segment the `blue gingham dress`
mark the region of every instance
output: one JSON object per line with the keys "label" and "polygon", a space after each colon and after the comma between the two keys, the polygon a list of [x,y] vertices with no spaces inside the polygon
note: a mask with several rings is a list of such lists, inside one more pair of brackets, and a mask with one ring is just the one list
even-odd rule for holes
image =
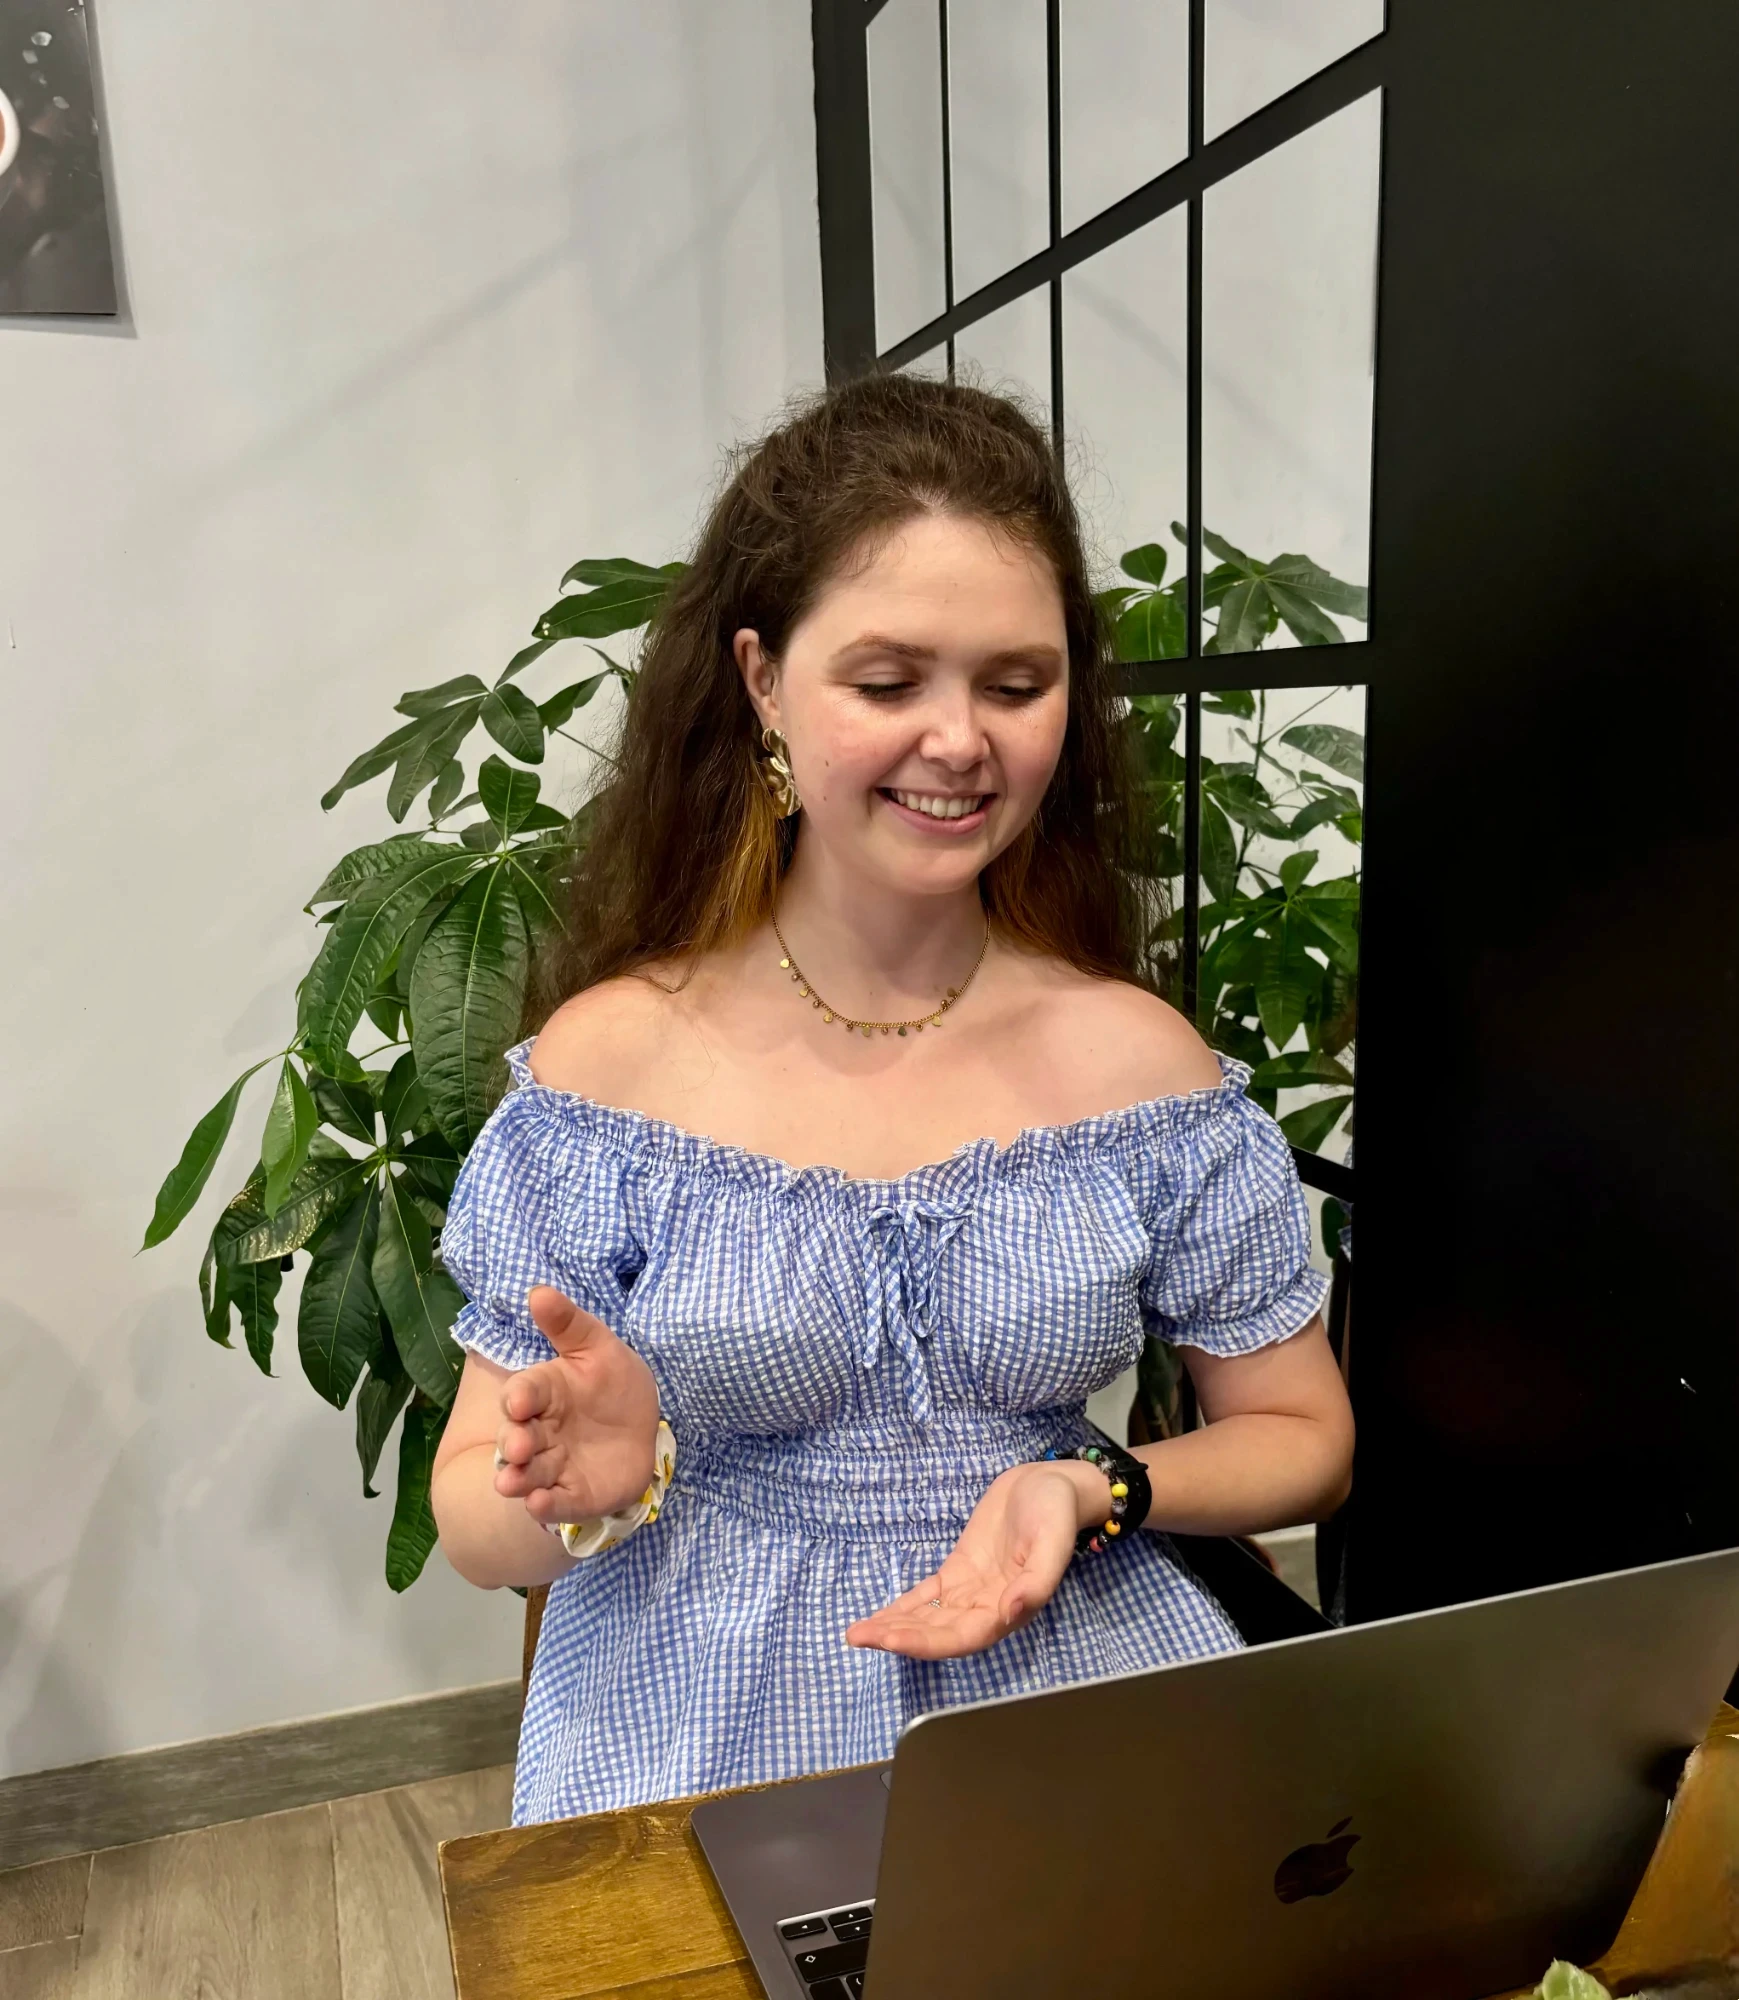
{"label": "blue gingham dress", "polygon": [[470,1300],[453,1329],[461,1345],[511,1369],[552,1357],[525,1308],[530,1287],[549,1283],[595,1314],[648,1361],[679,1447],[675,1481],[660,1520],[557,1580],[548,1599],[522,1726],[513,1815],[518,1825],[886,1759],[908,1717],[971,1699],[1030,1691],[1235,1649],[1238,1635],[1155,1534],[1073,1562],[1054,1598],[1029,1625],[983,1654],[931,1663],[846,1646],[844,1629],[935,1571],[992,1479],[1011,1465],[1087,1439],[1083,1402],[1137,1359],[1147,1331],[1221,1356],[1246,1353],[1298,1331],[1319,1308],[1326,1284],[1310,1267],[1308,1218],[1284,1135],[1245,1095],[1247,1069],[1222,1057],[1220,1085],[1061,1125],[1027,1129],[1008,1147],[983,1138],[893,1180],[853,1178],[830,1166],[798,1167],[534,1081],[523,1044],[508,1054],[513,1083],[464,1162],[442,1236],[443,1260]]}

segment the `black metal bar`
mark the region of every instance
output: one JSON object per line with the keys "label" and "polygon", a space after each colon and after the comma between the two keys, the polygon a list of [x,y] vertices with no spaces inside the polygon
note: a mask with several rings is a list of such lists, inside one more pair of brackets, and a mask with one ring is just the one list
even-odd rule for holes
{"label": "black metal bar", "polygon": [[[1048,201],[1048,232],[1050,249],[1054,252],[1062,239],[1062,145],[1060,69],[1060,0],[1047,0],[1046,10]],[[1065,411],[1062,278],[1059,270],[1049,280],[1051,422],[1053,445],[1059,464],[1064,461]]]}
{"label": "black metal bar", "polygon": [[824,358],[828,382],[840,382],[866,372],[875,365],[876,347],[872,185],[866,28],[874,11],[861,0],[812,0],[812,17],[819,241],[822,283]]}
{"label": "black metal bar", "polygon": [[[1188,197],[1186,269],[1186,653],[1192,662],[1200,656],[1202,643],[1201,500],[1202,454],[1202,276],[1201,244],[1202,196],[1199,189]],[[1185,695],[1182,994],[1185,1014],[1194,1024],[1198,1015],[1200,942],[1202,713],[1200,692]],[[1189,29],[1188,160],[1199,160],[1203,144],[1205,0],[1191,0]]]}
{"label": "black metal bar", "polygon": [[1294,1146],[1291,1150],[1301,1182],[1350,1205],[1354,1199],[1355,1169]]}
{"label": "black metal bar", "polygon": [[1381,37],[1365,44],[1256,113],[1149,183],[965,298],[941,316],[906,337],[879,356],[883,367],[897,367],[927,352],[975,322],[1065,272],[1238,171],[1380,86],[1385,79],[1386,39]]}
{"label": "black metal bar", "polygon": [[882,10],[889,0],[863,0],[863,7],[866,27]]}
{"label": "black metal bar", "polygon": [[[951,310],[955,302],[954,276],[951,89],[951,69],[948,0],[937,0],[938,18],[941,119],[943,257],[945,308]],[[954,379],[956,363],[955,340],[951,334],[945,344],[946,371],[950,382]]]}
{"label": "black metal bar", "polygon": [[1327,655],[1322,648],[1289,648],[1217,655],[1191,660],[1178,659],[1116,663],[1118,690],[1122,695],[1203,694],[1259,687],[1273,689],[1361,685],[1367,680],[1366,642],[1361,639]]}
{"label": "black metal bar", "polygon": [[1199,995],[1200,929],[1202,716],[1201,696],[1192,693],[1185,698],[1185,721],[1182,914],[1183,922],[1181,981],[1182,1011],[1193,1024],[1197,1019]]}

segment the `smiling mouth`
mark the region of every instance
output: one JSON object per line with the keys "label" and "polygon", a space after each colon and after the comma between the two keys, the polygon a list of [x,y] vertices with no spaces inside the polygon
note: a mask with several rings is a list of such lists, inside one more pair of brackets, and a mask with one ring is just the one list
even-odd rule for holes
{"label": "smiling mouth", "polygon": [[917,793],[889,788],[878,788],[880,795],[910,811],[922,813],[931,818],[942,820],[953,820],[972,816],[988,804],[993,794],[969,794],[949,795]]}

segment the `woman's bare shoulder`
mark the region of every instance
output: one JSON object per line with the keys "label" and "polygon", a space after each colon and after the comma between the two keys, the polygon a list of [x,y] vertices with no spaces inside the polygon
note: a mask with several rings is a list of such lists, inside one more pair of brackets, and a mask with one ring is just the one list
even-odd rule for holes
{"label": "woman's bare shoulder", "polygon": [[1046,988],[1034,1013],[1049,1060],[1083,1101],[1108,1109],[1212,1087],[1222,1080],[1218,1059],[1184,1015],[1164,1000],[1129,981],[1097,977],[1062,966],[1044,984]]}
{"label": "woman's bare shoulder", "polygon": [[536,1037],[528,1056],[534,1079],[549,1087],[611,1102],[632,1101],[633,1091],[666,1043],[679,996],[651,977],[629,974],[606,979],[569,998],[550,1016]]}

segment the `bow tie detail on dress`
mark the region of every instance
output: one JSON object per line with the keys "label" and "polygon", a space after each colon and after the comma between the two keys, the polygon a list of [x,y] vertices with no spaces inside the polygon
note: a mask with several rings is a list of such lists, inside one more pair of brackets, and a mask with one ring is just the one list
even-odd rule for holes
{"label": "bow tie detail on dress", "polygon": [[859,1356],[865,1369],[877,1367],[883,1346],[891,1347],[904,1361],[910,1412],[917,1423],[928,1423],[933,1407],[929,1375],[920,1345],[934,1329],[934,1291],[940,1257],[966,1220],[968,1205],[901,1196],[878,1201],[858,1213],[865,1272],[864,1342]]}

